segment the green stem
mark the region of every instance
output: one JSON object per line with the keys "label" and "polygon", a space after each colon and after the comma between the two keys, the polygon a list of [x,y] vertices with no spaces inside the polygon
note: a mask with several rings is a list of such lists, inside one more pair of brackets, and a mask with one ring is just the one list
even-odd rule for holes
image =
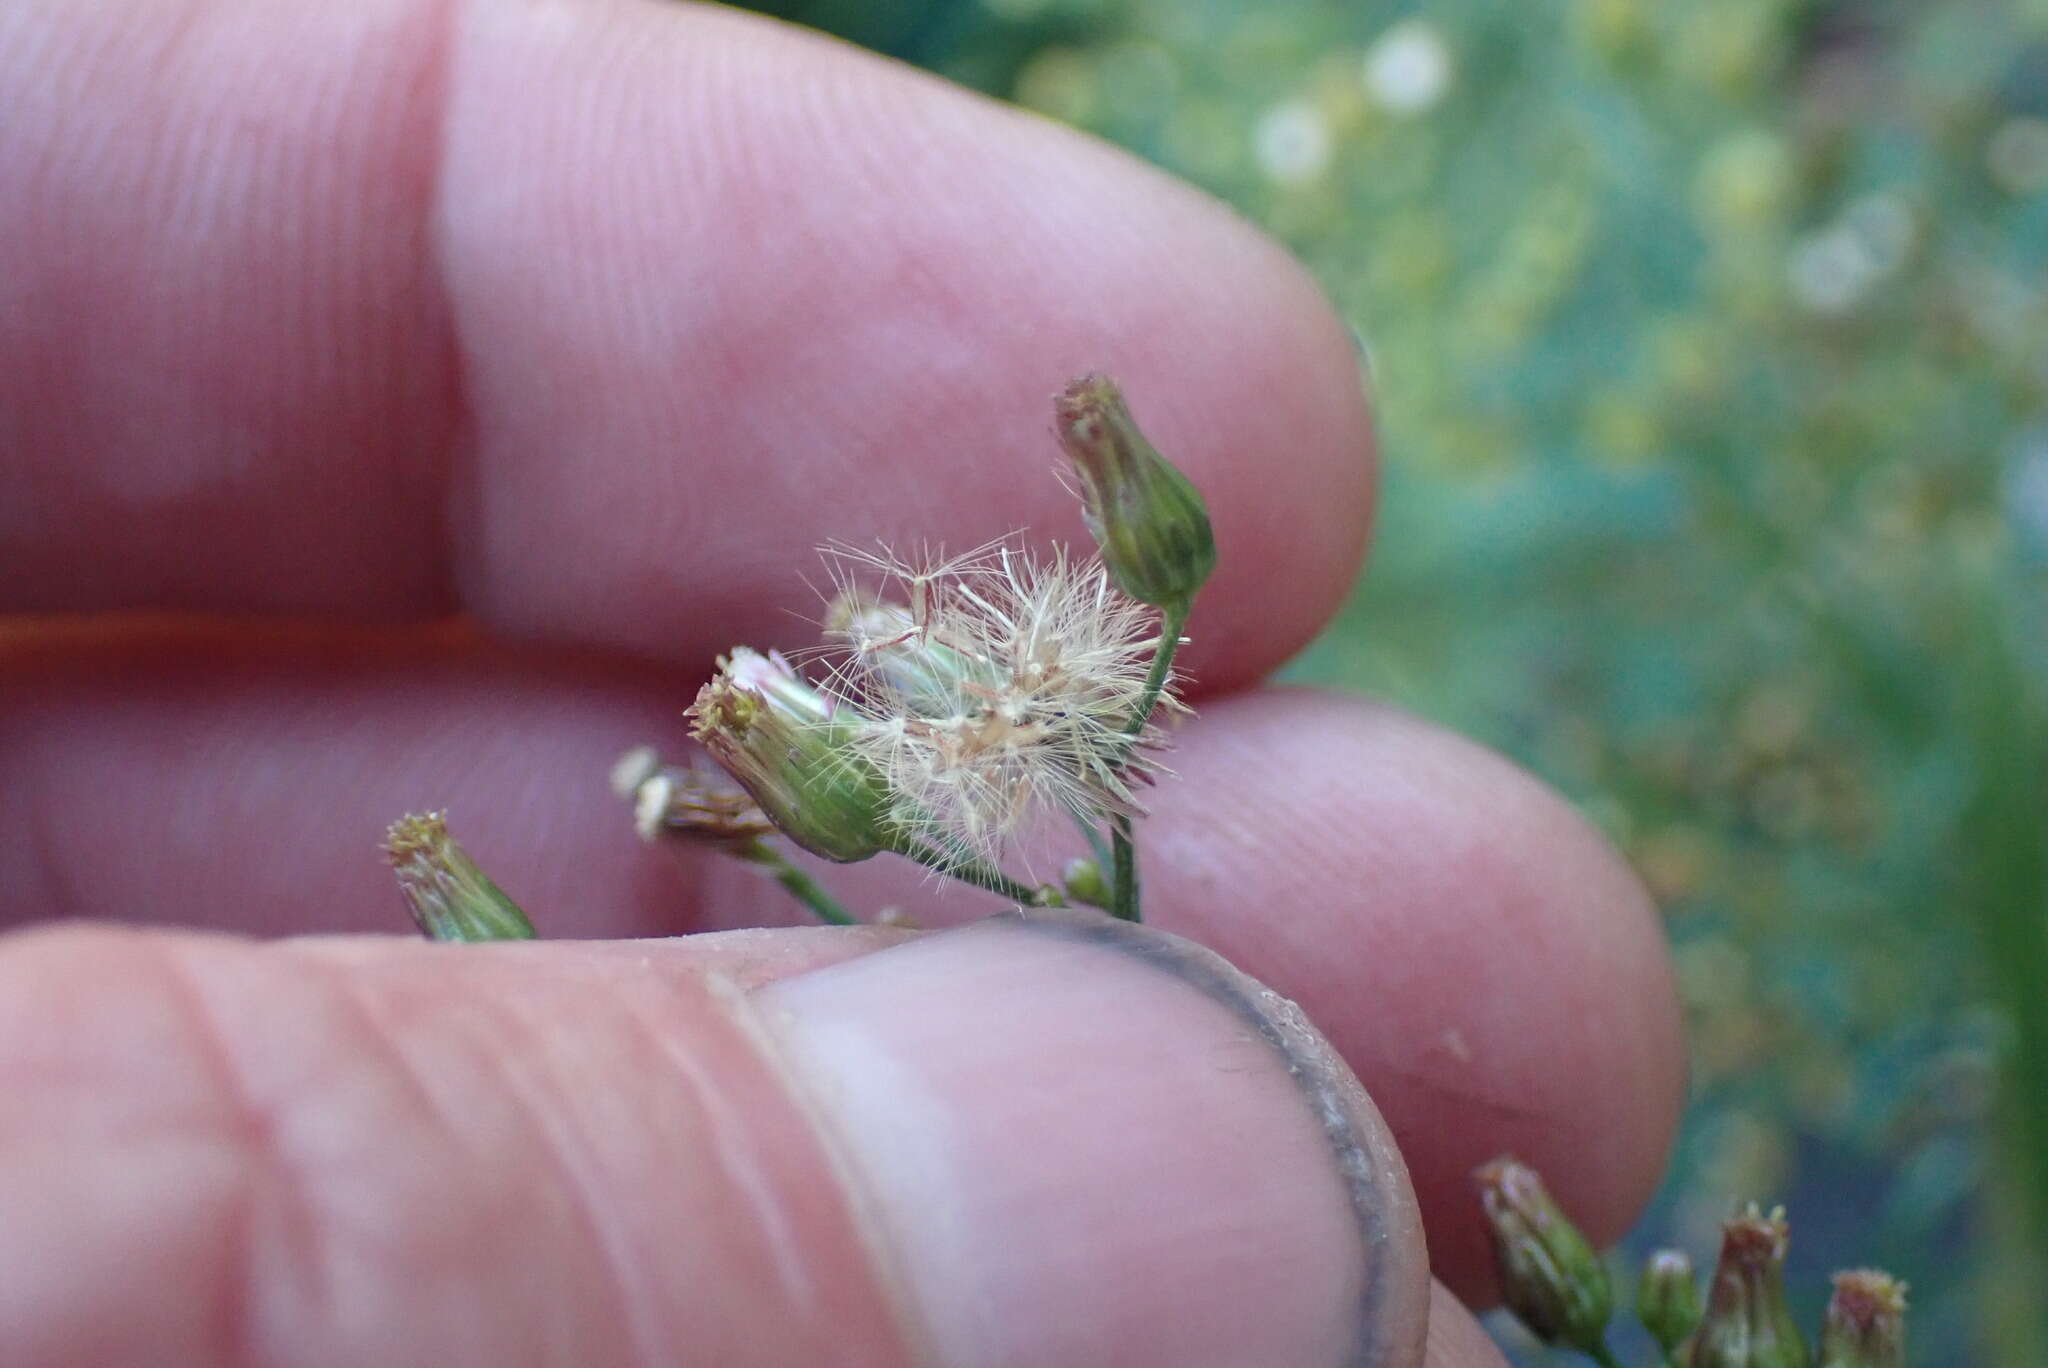
{"label": "green stem", "polygon": [[917,841],[906,841],[894,848],[898,853],[935,872],[996,894],[1025,906],[1065,906],[1065,897],[1052,886],[1033,887],[1010,877],[999,870],[978,861],[965,860]]}
{"label": "green stem", "polygon": [[1115,917],[1134,922],[1141,921],[1137,879],[1136,855],[1131,818],[1121,813],[1111,817],[1112,865],[1112,885],[1109,912]]}
{"label": "green stem", "polygon": [[734,853],[741,859],[762,869],[823,922],[834,925],[855,925],[859,922],[814,879],[789,861],[780,851],[757,838],[737,848]]}
{"label": "green stem", "polygon": [[1190,604],[1179,604],[1162,608],[1161,635],[1140,701],[1124,731],[1124,735],[1134,737],[1142,730],[1155,708],[1164,689],[1189,613]]}
{"label": "green stem", "polygon": [[1604,1339],[1596,1343],[1594,1347],[1587,1351],[1588,1355],[1602,1368],[1622,1368]]}
{"label": "green stem", "polygon": [[[1142,732],[1163,693],[1188,615],[1190,605],[1186,602],[1163,607],[1160,638],[1141,698],[1123,733],[1133,739]],[[1132,922],[1142,921],[1133,822],[1129,814],[1113,814],[1110,820],[1111,834],[1112,882],[1111,915]]]}

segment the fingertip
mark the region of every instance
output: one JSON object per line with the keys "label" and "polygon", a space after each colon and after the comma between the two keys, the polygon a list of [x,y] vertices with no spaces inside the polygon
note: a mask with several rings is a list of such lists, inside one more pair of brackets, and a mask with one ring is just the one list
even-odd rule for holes
{"label": "fingertip", "polygon": [[1548,788],[1494,753],[1391,708],[1303,691],[1273,691],[1207,704],[1175,759],[1183,781],[1160,788],[1146,849],[1149,904],[1161,926],[1194,936],[1301,1000],[1371,1089],[1404,1146],[1426,1218],[1436,1273],[1464,1297],[1491,1298],[1491,1258],[1468,1173],[1507,1150],[1538,1167],[1572,1216],[1601,1243],[1623,1233],[1659,1182],[1684,1096],[1682,1030],[1661,922],[1640,882],[1585,819]]}

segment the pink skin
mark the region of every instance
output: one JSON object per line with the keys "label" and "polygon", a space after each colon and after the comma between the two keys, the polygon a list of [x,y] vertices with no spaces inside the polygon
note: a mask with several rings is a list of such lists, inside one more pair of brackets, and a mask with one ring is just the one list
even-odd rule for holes
{"label": "pink skin", "polygon": [[[408,806],[449,806],[461,836],[552,933],[619,936],[794,918],[744,872],[641,851],[602,782],[626,745],[680,735],[677,713],[716,651],[800,641],[812,546],[829,536],[968,546],[1014,527],[1076,541],[1080,517],[1052,474],[1047,397],[1064,378],[1098,366],[1124,381],[1140,420],[1210,496],[1222,557],[1192,625],[1188,669],[1211,695],[1246,689],[1317,630],[1355,573],[1371,514],[1371,433],[1347,338],[1309,282],[1278,250],[1192,192],[1092,143],[823,41],[718,11],[628,3],[33,0],[0,8],[0,259],[9,263],[0,368],[0,611],[86,615],[113,609],[291,614],[301,625],[42,618],[0,626],[0,889],[13,920],[90,916],[273,932],[395,927],[399,913],[368,852],[383,821]],[[1437,1276],[1470,1297],[1488,1288],[1463,1171],[1499,1149],[1516,1148],[1601,1238],[1622,1230],[1656,1179],[1681,1097],[1681,1053],[1662,942],[1638,885],[1562,803],[1496,757],[1383,708],[1294,692],[1205,701],[1145,832],[1155,920],[1208,943],[1304,1005],[1374,1094],[1413,1171]],[[205,948],[88,938],[35,961],[73,999],[97,1003]],[[1431,1364],[1496,1362],[1448,1312],[1432,1329]],[[140,1054],[92,1094],[109,1127],[149,1084]],[[255,1000],[301,973],[294,950],[237,957]],[[916,879],[862,866],[846,882],[867,897],[915,897]],[[427,623],[459,607],[478,625],[343,629],[343,620]],[[9,1096],[41,1085],[8,1061]]]}

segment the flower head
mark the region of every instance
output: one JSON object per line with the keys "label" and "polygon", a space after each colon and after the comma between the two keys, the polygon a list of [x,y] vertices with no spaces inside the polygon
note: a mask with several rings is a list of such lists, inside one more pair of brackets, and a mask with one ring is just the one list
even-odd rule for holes
{"label": "flower head", "polygon": [[1906,1286],[1881,1271],[1867,1269],[1838,1272],[1833,1276],[1834,1291],[1827,1309],[1821,1342],[1821,1368],[1901,1368],[1905,1360]]}
{"label": "flower head", "polygon": [[863,725],[835,699],[805,682],[779,653],[760,654],[742,646],[720,660],[718,674],[702,688],[689,711],[695,736],[783,833],[812,853],[843,863],[865,859],[891,846],[891,797],[882,776],[853,744]]}
{"label": "flower head", "polygon": [[489,878],[448,832],[443,812],[406,815],[389,827],[384,848],[417,926],[430,939],[442,941],[476,941],[532,938],[536,932],[523,911]]}
{"label": "flower head", "polygon": [[[1037,810],[1057,808],[1087,817],[1136,810],[1131,783],[1148,774],[1137,753],[1157,740],[1149,725],[1131,729],[1159,637],[1152,612],[1113,589],[1102,566],[1057,556],[1039,562],[1010,546],[996,546],[953,561],[914,566],[889,555],[839,550],[842,590],[827,614],[828,633],[845,649],[838,682],[863,721],[849,743],[886,777],[898,825],[964,856],[988,857]],[[855,585],[852,576],[862,569],[879,574],[880,587]]]}
{"label": "flower head", "polygon": [[1605,1329],[1613,1310],[1611,1280],[1597,1253],[1556,1203],[1533,1168],[1505,1155],[1479,1168],[1472,1177],[1479,1188],[1505,1302],[1541,1341],[1591,1352],[1604,1344]]}
{"label": "flower head", "polygon": [[1789,1241],[1789,1228],[1781,1209],[1764,1216],[1755,1206],[1724,1225],[1723,1245],[1710,1287],[1707,1307],[1692,1346],[1690,1368],[1808,1368],[1811,1353],[1792,1315],[1784,1290],[1783,1267]]}

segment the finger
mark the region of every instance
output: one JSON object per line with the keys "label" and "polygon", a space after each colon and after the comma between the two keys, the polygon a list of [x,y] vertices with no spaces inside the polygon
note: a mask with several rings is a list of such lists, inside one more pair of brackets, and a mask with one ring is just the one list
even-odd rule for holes
{"label": "finger", "polygon": [[1052,474],[1049,395],[1075,373],[1101,367],[1124,379],[1139,417],[1209,495],[1223,561],[1196,619],[1189,669],[1208,688],[1257,677],[1306,640],[1353,578],[1368,516],[1370,435],[1348,337],[1297,265],[1214,203],[1101,145],[838,44],[720,10],[638,0],[569,5],[540,0],[29,2],[0,11],[0,258],[9,262],[0,351],[0,611],[149,606],[407,618],[466,607],[500,630],[695,661],[738,640],[789,638],[814,547],[828,537],[966,546],[1018,527],[1077,539],[1080,519]]}
{"label": "finger", "polygon": [[1440,1282],[1432,1286],[1429,1330],[1424,1361],[1426,1368],[1508,1368],[1508,1361],[1465,1307]]}
{"label": "finger", "polygon": [[0,945],[0,1160],[1,1358],[10,1363],[643,1363],[899,1365],[1399,1365],[1420,1363],[1428,1300],[1426,1258],[1398,1158],[1357,1083],[1299,1019],[1213,956],[1157,932],[1037,915],[876,947],[878,932],[759,932],[695,943],[441,947],[385,940],[257,946],[208,938],[85,930],[16,937]]}
{"label": "finger", "polygon": [[[1158,924],[1208,943],[1303,1004],[1373,1091],[1410,1156],[1439,1276],[1467,1297],[1485,1296],[1491,1267],[1467,1173],[1506,1149],[1539,1167],[1574,1217],[1602,1240],[1625,1230],[1659,1176],[1683,1092],[1682,1048],[1662,937],[1641,889],[1606,847],[1556,796],[1492,754],[1390,710],[1301,691],[1210,702],[1183,731],[1141,837],[1147,906]],[[0,702],[0,902],[32,916],[76,914],[190,922],[273,932],[397,927],[404,914],[371,846],[401,810],[448,806],[457,834],[551,935],[620,935],[798,919],[802,913],[746,867],[639,847],[602,776],[626,745],[675,734],[677,689],[652,673],[457,655],[424,664],[412,648],[380,663],[355,639],[339,647],[257,653],[230,668],[214,650],[65,652],[35,667],[19,657]],[[927,922],[982,915],[1000,905],[972,894],[938,897],[916,871],[887,859],[824,871],[853,907],[910,906]]]}

